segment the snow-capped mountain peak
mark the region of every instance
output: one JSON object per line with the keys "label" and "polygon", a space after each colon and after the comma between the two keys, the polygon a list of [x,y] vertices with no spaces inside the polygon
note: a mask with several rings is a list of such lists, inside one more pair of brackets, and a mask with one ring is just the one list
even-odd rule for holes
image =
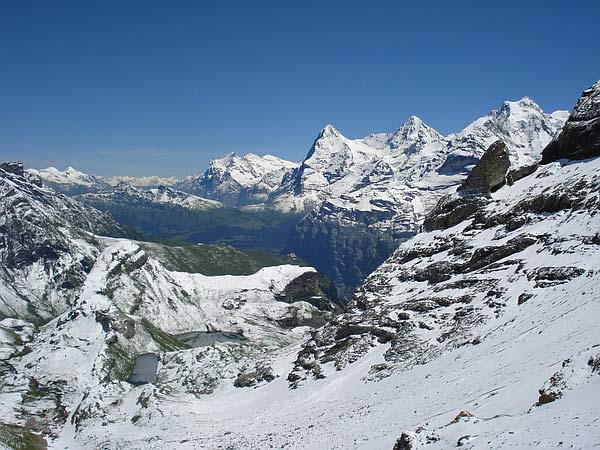
{"label": "snow-capped mountain peak", "polygon": [[208,169],[201,175],[188,178],[174,186],[178,189],[203,197],[219,201],[232,206],[243,206],[249,204],[265,202],[268,196],[279,187],[284,176],[297,167],[298,163],[284,160],[271,155],[261,156],[251,153],[241,156],[231,151],[226,156],[210,161]]}
{"label": "snow-capped mountain peak", "polygon": [[327,123],[321,130],[318,135],[318,136],[317,140],[322,138],[333,137],[338,137],[342,136],[340,132],[331,124]]}
{"label": "snow-capped mountain peak", "polygon": [[505,101],[500,108],[493,110],[488,114],[477,119],[459,132],[448,136],[450,152],[454,155],[461,155],[465,157],[479,157],[495,140],[500,139],[505,142],[510,154],[511,167],[520,167],[539,162],[542,150],[562,126],[567,116],[564,111],[557,111],[551,114],[544,113],[540,107],[530,97],[524,97],[516,101]]}
{"label": "snow-capped mountain peak", "polygon": [[419,118],[413,115],[388,139],[387,143],[390,148],[410,152],[417,151],[425,145],[432,142],[444,142],[444,137],[434,129],[430,127]]}

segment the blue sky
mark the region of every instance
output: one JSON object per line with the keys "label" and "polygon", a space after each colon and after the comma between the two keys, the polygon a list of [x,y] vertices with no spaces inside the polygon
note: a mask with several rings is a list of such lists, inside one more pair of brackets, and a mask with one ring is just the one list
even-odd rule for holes
{"label": "blue sky", "polygon": [[210,159],[232,151],[274,154],[289,159],[302,159],[316,134],[327,123],[332,123],[350,138],[395,129],[413,113],[443,133],[455,132],[507,99],[530,96],[546,111],[571,108],[582,90],[600,77],[600,1],[409,2],[393,1],[276,1],[102,1],[0,1],[0,159],[23,159],[28,167],[70,166],[101,175],[182,175],[202,172]]}

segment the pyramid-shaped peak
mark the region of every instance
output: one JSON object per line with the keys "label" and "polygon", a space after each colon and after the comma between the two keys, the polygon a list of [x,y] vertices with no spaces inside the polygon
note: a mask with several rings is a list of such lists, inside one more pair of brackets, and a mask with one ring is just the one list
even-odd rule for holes
{"label": "pyramid-shaped peak", "polygon": [[320,132],[318,138],[318,139],[326,137],[337,137],[341,136],[341,133],[331,124],[327,124]]}
{"label": "pyramid-shaped peak", "polygon": [[442,139],[442,136],[434,129],[425,124],[419,117],[412,115],[407,121],[403,123],[397,131],[393,135],[390,142],[406,141],[410,141],[426,139]]}

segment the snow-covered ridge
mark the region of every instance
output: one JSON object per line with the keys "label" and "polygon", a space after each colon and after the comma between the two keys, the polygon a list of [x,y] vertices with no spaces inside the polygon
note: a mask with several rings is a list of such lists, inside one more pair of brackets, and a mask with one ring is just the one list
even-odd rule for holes
{"label": "snow-covered ridge", "polygon": [[208,168],[202,175],[195,177],[188,177],[177,185],[179,189],[223,202],[231,206],[242,206],[263,203],[267,200],[269,195],[279,187],[284,177],[299,165],[298,163],[287,161],[271,155],[260,156],[250,153],[240,157],[234,153],[230,153],[224,157],[212,160]]}
{"label": "snow-covered ridge", "polygon": [[111,186],[115,186],[121,183],[125,183],[138,188],[155,188],[161,186],[171,187],[180,182],[181,180],[176,177],[170,177],[148,176],[141,177],[123,176],[114,176],[110,177],[102,177],[103,180]]}
{"label": "snow-covered ridge", "polygon": [[526,97],[518,101],[503,103],[502,107],[476,120],[460,132],[445,137],[413,115],[394,133],[373,134],[361,139],[348,139],[331,125],[327,125],[319,134],[302,164],[270,198],[271,204],[280,210],[310,210],[326,201],[350,210],[377,210],[372,202],[381,203],[407,204],[432,205],[430,193],[456,184],[456,175],[462,176],[493,142],[500,139],[507,144],[513,168],[529,165],[540,160],[542,150],[562,126],[568,115],[567,111],[559,111],[546,115],[534,101]]}
{"label": "snow-covered ridge", "polygon": [[203,198],[174,189],[169,187],[161,186],[157,188],[143,190],[122,182],[114,187],[94,193],[83,194],[81,197],[84,201],[93,203],[98,202],[116,203],[121,204],[135,206],[146,204],[150,206],[155,205],[161,205],[176,206],[195,211],[205,211],[225,207],[222,203],[216,201]]}

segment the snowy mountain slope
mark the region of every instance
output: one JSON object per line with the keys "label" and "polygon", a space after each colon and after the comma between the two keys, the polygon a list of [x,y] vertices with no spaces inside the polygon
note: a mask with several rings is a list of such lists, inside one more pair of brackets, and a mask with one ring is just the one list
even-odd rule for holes
{"label": "snowy mountain slope", "polygon": [[[294,266],[281,266],[262,269],[254,275],[209,277],[196,274],[169,272],[130,241],[104,239],[105,248],[98,256],[81,289],[79,297],[69,310],[39,329],[38,333],[26,344],[17,346],[17,351],[5,362],[14,374],[5,379],[0,397],[2,409],[9,412],[2,420],[24,426],[22,415],[38,422],[34,427],[51,435],[70,423],[76,423],[78,427],[88,420],[102,418],[104,402],[121,396],[133,388],[125,383],[137,355],[151,352],[162,355],[159,375],[169,370],[169,361],[177,359],[176,376],[161,380],[162,389],[180,389],[185,392],[209,393],[222,384],[237,381],[246,366],[262,361],[263,369],[268,372],[268,354],[283,345],[300,340],[307,329],[302,326],[322,322],[332,313],[288,295],[288,288],[296,279],[315,276],[314,269]],[[202,341],[214,336],[235,336],[236,343],[199,344],[194,350],[173,335],[192,331]],[[269,379],[265,372],[259,380],[248,374],[237,383],[259,383]],[[306,291],[311,298],[316,299],[319,291]],[[37,398],[31,398],[32,382],[37,393]],[[212,359],[215,355],[219,361],[218,368]],[[59,416],[51,414],[49,409],[59,412]],[[174,351],[179,351],[178,355],[168,355]]]}
{"label": "snowy mountain slope", "polygon": [[[62,429],[79,428],[83,422],[103,416],[102,402],[120,397],[132,388],[126,381],[138,355],[152,351],[162,361],[159,372],[165,390],[175,389],[205,395],[225,383],[247,386],[271,381],[269,355],[283,346],[303,339],[309,326],[322,325],[337,309],[320,289],[319,275],[312,268],[287,265],[264,268],[252,275],[208,277],[200,274],[168,271],[160,261],[161,252],[155,249],[150,256],[137,242],[94,235],[90,231],[103,231],[117,225],[102,213],[40,186],[16,164],[3,164],[1,169],[4,213],[2,267],[3,280],[0,298],[5,306],[1,313],[0,332],[0,382],[1,428],[16,431],[33,430],[51,438]],[[14,241],[30,241],[34,248],[16,252]],[[188,333],[180,340],[175,334]],[[0,430],[0,442],[5,443],[4,436]],[[70,284],[63,283],[68,274]],[[26,254],[30,259],[17,258]]]}
{"label": "snowy mountain slope", "polygon": [[[183,449],[245,446],[250,449],[275,448],[306,449],[392,449],[395,441],[405,429],[413,432],[423,425],[416,437],[423,443],[412,448],[454,448],[458,440],[467,434],[471,438],[466,448],[560,448],[572,445],[576,448],[592,448],[600,439],[596,425],[600,377],[586,363],[598,354],[598,335],[593,317],[600,311],[590,295],[574,305],[566,302],[561,292],[546,299],[538,298],[484,331],[485,337],[481,344],[460,347],[429,363],[404,371],[397,371],[379,382],[365,382],[364,377],[370,367],[383,361],[384,346],[340,372],[292,391],[287,390],[285,380],[279,377],[267,385],[248,390],[224,389],[200,400],[189,395],[172,398],[156,389],[138,388],[129,392],[121,405],[112,407],[106,417],[106,426],[81,427],[76,442],[86,447],[103,446],[107,448],[163,448],[171,444]],[[538,391],[571,358],[575,379],[559,400],[533,409],[538,400]],[[452,423],[463,410],[474,416]],[[72,442],[67,435],[57,441],[57,447]],[[281,370],[289,366],[289,357],[281,358]],[[138,402],[138,398],[150,398],[144,408]],[[589,284],[584,289],[593,295],[597,290],[589,290]],[[430,435],[430,445],[423,445]],[[142,416],[142,422],[131,419]]]}
{"label": "snowy mountain slope", "polygon": [[[159,364],[158,380],[152,385],[110,390],[99,395],[91,391],[75,421],[78,427],[66,427],[53,442],[53,447],[114,448],[229,448],[392,449],[398,437],[412,442],[413,448],[454,448],[460,440],[464,448],[592,448],[600,442],[597,424],[600,336],[596,322],[600,309],[599,195],[599,159],[567,164],[553,163],[493,194],[484,210],[453,228],[424,233],[406,242],[362,287],[349,311],[317,332],[299,352],[295,344],[270,354],[271,382],[245,389],[225,384],[207,395],[198,395],[206,386],[194,377],[194,354],[211,361],[214,376],[226,374],[218,368],[230,356],[208,349],[167,353]],[[293,374],[309,374],[305,381],[286,377],[294,366]],[[445,263],[446,270],[433,270]],[[290,390],[290,380],[298,387]]]}
{"label": "snowy mountain slope", "polygon": [[176,186],[178,189],[211,199],[217,200],[231,206],[241,206],[265,202],[270,194],[279,187],[283,177],[297,166],[297,163],[288,161],[269,155],[263,157],[250,153],[240,157],[234,153],[230,153],[223,158],[215,159],[210,162],[209,167],[200,177],[188,177]]}
{"label": "snowy mountain slope", "polygon": [[72,303],[97,253],[97,238],[92,234],[122,237],[135,237],[136,234],[119,225],[108,215],[41,186],[41,181],[23,170],[22,164],[0,164],[0,315],[7,317],[17,317],[37,322],[44,322],[67,309],[68,305]]}
{"label": "snowy mountain slope", "polygon": [[[596,273],[598,243],[597,212],[600,205],[597,193],[600,183],[597,173],[599,161],[592,161],[584,164],[561,167],[557,164],[546,166],[535,174],[496,192],[491,199],[454,227],[420,234],[400,246],[393,256],[368,278],[356,294],[348,312],[337,323],[318,332],[313,343],[306,346],[306,358],[333,362],[339,368],[381,343],[392,343],[386,354],[390,366],[381,368],[383,374],[406,359],[412,362],[424,361],[446,349],[466,344],[479,337],[470,333],[473,326],[502,311],[520,297],[522,302],[533,296],[545,296],[545,290],[581,277],[594,277]],[[308,373],[321,372],[320,364],[311,363]],[[298,370],[302,373],[303,361],[299,358]]]}

